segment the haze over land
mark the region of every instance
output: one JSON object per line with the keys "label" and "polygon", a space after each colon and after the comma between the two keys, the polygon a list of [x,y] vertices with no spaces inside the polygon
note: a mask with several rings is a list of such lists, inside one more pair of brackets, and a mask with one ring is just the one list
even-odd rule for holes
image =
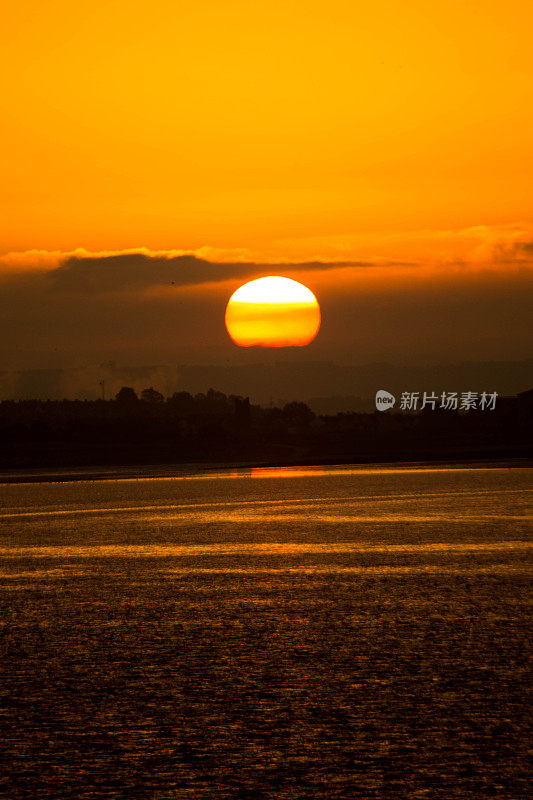
{"label": "haze over land", "polygon": [[[374,411],[374,394],[383,387],[399,396],[402,391],[436,392],[465,391],[496,391],[501,396],[511,396],[532,387],[533,360],[492,362],[468,362],[422,366],[409,366],[387,363],[344,365],[329,361],[281,360],[279,350],[269,362],[253,362],[230,365],[191,364],[128,366],[110,362],[69,369],[40,369],[0,372],[0,400],[51,399],[92,400],[102,397],[113,398],[124,384],[131,387],[139,394],[146,388],[152,387],[169,397],[175,392],[205,393],[212,387],[227,394],[249,396],[252,402],[267,406],[273,403],[279,405],[295,400],[305,401],[317,413],[336,413],[342,411]],[[253,351],[257,358],[262,354]]]}

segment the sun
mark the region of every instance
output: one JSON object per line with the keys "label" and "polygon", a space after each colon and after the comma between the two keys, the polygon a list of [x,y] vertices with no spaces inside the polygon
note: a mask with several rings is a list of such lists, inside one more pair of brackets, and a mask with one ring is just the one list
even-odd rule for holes
{"label": "sun", "polygon": [[288,278],[277,276],[268,276],[248,282],[235,291],[230,298],[226,308],[225,323],[229,336],[239,346],[248,347],[252,346],[275,347],[304,346],[310,343],[317,335],[321,320],[319,304],[314,294],[303,284]]}

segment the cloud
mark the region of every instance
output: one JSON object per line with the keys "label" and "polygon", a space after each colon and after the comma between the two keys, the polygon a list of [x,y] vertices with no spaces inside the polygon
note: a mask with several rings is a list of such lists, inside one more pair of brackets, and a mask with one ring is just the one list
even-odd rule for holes
{"label": "cloud", "polygon": [[533,259],[533,241],[524,240],[500,244],[495,248],[494,259],[501,263],[530,264]]}
{"label": "cloud", "polygon": [[477,226],[461,230],[456,236],[450,235],[447,240],[452,241],[457,240],[456,250],[465,264],[482,264],[491,265],[498,269],[504,264],[510,265],[531,262],[533,255],[533,229],[530,224],[522,223],[515,223],[507,225]]}
{"label": "cloud", "polygon": [[144,248],[115,251],[91,252],[81,248],[70,252],[34,250],[0,256],[0,278],[3,282],[27,284],[30,279],[45,278],[47,290],[90,295],[141,291],[150,287],[167,286],[184,287],[257,277],[275,272],[291,273],[348,268],[366,268],[390,265],[396,263],[382,258],[359,260],[341,259],[283,260],[270,257],[262,258],[249,258],[254,255],[243,249],[224,250],[215,248],[203,247],[195,251],[154,251]]}
{"label": "cloud", "polygon": [[280,240],[276,245],[282,250],[293,252],[296,248],[303,259],[309,254],[320,253],[321,258],[336,260],[355,257],[363,260],[376,261],[376,256],[396,263],[410,263],[434,270],[448,270],[451,266],[461,270],[476,267],[501,269],[503,265],[533,259],[533,253],[529,245],[533,240],[533,224],[529,222],[515,222],[506,224],[478,225],[463,228],[438,229],[362,231],[335,236],[324,235]]}
{"label": "cloud", "polygon": [[55,290],[89,294],[100,294],[144,289],[153,286],[170,285],[180,287],[220,282],[235,279],[244,279],[276,271],[296,271],[324,270],[342,267],[373,267],[375,262],[327,262],[323,261],[266,263],[250,262],[211,262],[191,254],[169,255],[156,255],[139,252],[87,257],[71,256],[58,267],[48,273],[49,286]]}
{"label": "cloud", "polygon": [[[280,241],[266,252],[254,252],[245,248],[220,248],[205,246],[192,250],[153,250],[145,247],[94,252],[81,248],[71,251],[31,250],[0,255],[0,282],[26,285],[34,279],[42,278],[49,291],[76,294],[136,293],[159,287],[185,287],[235,280],[243,280],[279,272],[297,278],[297,272],[320,272],[341,268],[349,270],[396,266],[434,272],[478,268],[500,270],[506,267],[521,267],[533,262],[533,225],[524,221],[500,225],[480,225],[462,229],[403,231],[380,231],[338,236],[308,237],[290,242]],[[300,257],[286,257],[286,253],[296,253]]]}

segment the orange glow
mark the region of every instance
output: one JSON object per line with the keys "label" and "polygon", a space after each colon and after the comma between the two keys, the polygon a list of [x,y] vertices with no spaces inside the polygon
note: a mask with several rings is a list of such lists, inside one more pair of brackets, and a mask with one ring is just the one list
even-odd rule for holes
{"label": "orange glow", "polygon": [[21,0],[2,4],[1,91],[3,158],[0,165],[1,253],[29,249],[121,249],[146,246],[152,249],[242,248],[290,259],[334,253],[360,258],[359,239],[374,236],[376,256],[388,245],[387,232],[437,231],[530,220],[531,210],[533,112],[531,103],[533,5],[521,0],[470,2],[462,0],[386,0],[378,4],[338,0],[326,5],[318,0],[243,0],[143,3],[138,0],[97,0],[81,4],[66,0]]}
{"label": "orange glow", "polygon": [[286,478],[318,476],[323,476],[329,474],[327,470],[308,467],[304,469],[291,467],[253,467],[250,471],[250,477],[255,479]]}
{"label": "orange glow", "polygon": [[248,282],[242,286],[231,296],[226,309],[225,321],[227,330],[231,338],[237,345],[248,347],[256,345],[270,347],[304,346],[310,343],[317,335],[320,325],[320,311],[318,303],[312,292],[305,286],[293,280],[277,276],[270,276]]}

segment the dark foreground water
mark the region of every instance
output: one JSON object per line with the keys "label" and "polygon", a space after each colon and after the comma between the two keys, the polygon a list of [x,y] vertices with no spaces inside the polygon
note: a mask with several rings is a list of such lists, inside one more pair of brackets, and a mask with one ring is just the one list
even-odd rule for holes
{"label": "dark foreground water", "polygon": [[0,582],[3,642],[0,723],[4,752],[0,797],[15,798],[199,798],[429,798],[527,798],[527,773],[527,535],[531,472],[525,469],[344,468],[240,471],[181,478],[0,485]]}

